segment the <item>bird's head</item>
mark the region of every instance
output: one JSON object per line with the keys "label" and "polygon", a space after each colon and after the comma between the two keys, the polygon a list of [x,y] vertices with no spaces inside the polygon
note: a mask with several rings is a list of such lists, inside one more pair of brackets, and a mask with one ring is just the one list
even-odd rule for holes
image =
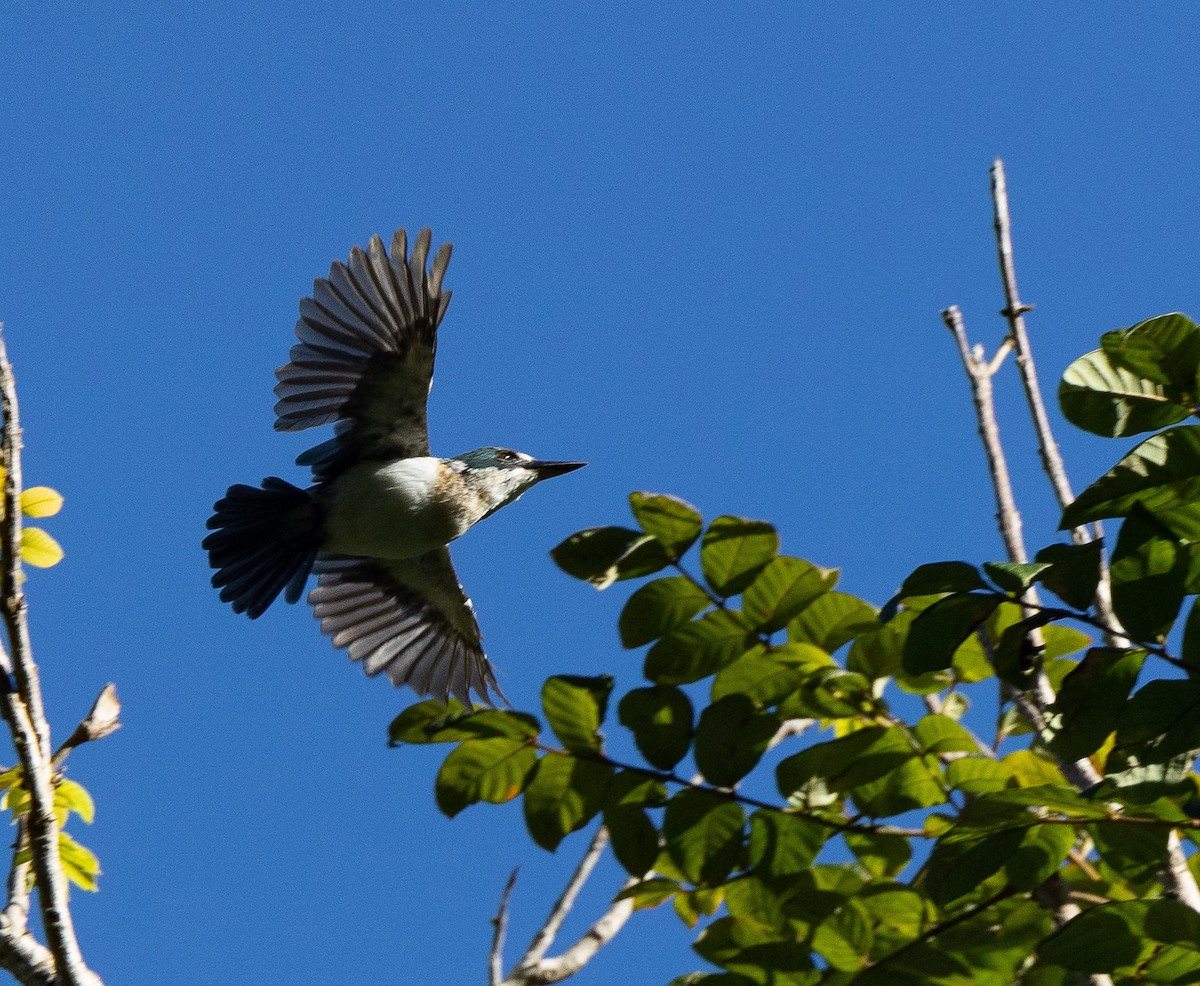
{"label": "bird's head", "polygon": [[446,461],[470,487],[483,494],[490,502],[488,514],[513,501],[529,488],[546,479],[561,475],[585,466],[584,462],[538,460],[527,454],[509,449],[489,446],[473,450]]}

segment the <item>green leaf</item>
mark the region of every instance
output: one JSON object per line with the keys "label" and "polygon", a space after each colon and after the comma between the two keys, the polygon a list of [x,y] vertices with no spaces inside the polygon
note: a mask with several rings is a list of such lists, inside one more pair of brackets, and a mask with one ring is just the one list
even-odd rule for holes
{"label": "green leaf", "polygon": [[99,861],[91,851],[74,840],[68,833],[59,831],[59,853],[64,873],[68,880],[83,889],[92,892],[98,891],[98,877],[101,872]]}
{"label": "green leaf", "polygon": [[791,643],[769,648],[760,645],[752,648],[720,671],[714,678],[711,693],[712,700],[716,701],[728,695],[743,694],[761,707],[773,705],[797,691],[812,672],[821,668],[836,668],[835,661],[823,650],[810,644]]}
{"label": "green leaf", "polygon": [[910,627],[903,651],[903,667],[907,674],[918,674],[947,669],[952,666],[955,652],[995,610],[1003,600],[1000,596],[968,593],[951,595],[939,600],[919,614]]}
{"label": "green leaf", "polygon": [[900,599],[946,593],[962,593],[989,588],[977,569],[968,563],[959,560],[922,564],[905,579],[897,595]]}
{"label": "green leaf", "polygon": [[613,686],[612,676],[587,677],[562,675],[549,677],[543,685],[541,697],[546,718],[558,738],[568,750],[577,753],[595,752],[601,750],[602,738],[598,730],[606,714],[608,698]]}
{"label": "green leaf", "polygon": [[1135,747],[1162,758],[1200,748],[1200,680],[1156,680],[1148,683],[1136,692],[1126,705],[1117,725],[1117,744],[1124,747]]}
{"label": "green leaf", "polygon": [[1080,428],[1105,437],[1123,437],[1168,426],[1186,418],[1190,412],[1177,399],[1177,395],[1169,394],[1164,388],[1121,367],[1114,366],[1103,351],[1096,350],[1075,360],[1064,372],[1058,392],[1060,406],[1066,419]]}
{"label": "green leaf", "polygon": [[90,824],[94,821],[95,808],[94,803],[88,791],[81,785],[69,779],[64,778],[54,788],[54,804],[56,811],[61,813],[59,825],[65,824],[67,812],[75,812],[86,824]]}
{"label": "green leaf", "polygon": [[[1200,940],[1200,915],[1178,901],[1166,899],[1125,901],[1096,906],[1079,914],[1042,942],[1038,949],[1039,960],[1076,971],[1098,973],[1118,972],[1135,965],[1160,946],[1167,946],[1196,954]],[[1171,981],[1195,982],[1195,976]]]}
{"label": "green leaf", "polygon": [[661,543],[656,539],[640,532],[614,526],[589,529],[572,535],[550,551],[551,556],[561,569],[574,577],[587,581],[599,589],[606,588],[615,582],[652,574],[667,566],[670,561]]}
{"label": "green leaf", "polygon": [[1099,539],[1082,544],[1053,544],[1039,550],[1035,560],[1052,566],[1041,574],[1038,581],[1070,606],[1080,610],[1086,610],[1091,606],[1100,577],[1103,544]]}
{"label": "green leaf", "polygon": [[28,564],[41,568],[51,567],[59,563],[64,557],[63,550],[56,540],[40,528],[23,526],[20,537],[21,541],[20,552],[21,559]]}
{"label": "green leaf", "polygon": [[1112,365],[1123,368],[1143,379],[1178,392],[1190,393],[1195,391],[1200,361],[1200,330],[1186,315],[1171,313],[1143,321],[1129,328],[1105,333],[1101,340],[1102,349]]}
{"label": "green leaf", "polygon": [[743,614],[748,624],[756,631],[769,634],[782,629],[795,617],[835,585],[839,576],[838,570],[821,568],[801,559],[788,556],[772,558],[743,593]]}
{"label": "green leaf", "polygon": [[632,594],[623,607],[618,624],[622,645],[631,649],[647,644],[684,625],[694,616],[709,606],[711,602],[707,594],[690,579],[682,576],[659,578],[644,585]]}
{"label": "green leaf", "polygon": [[645,809],[660,806],[667,800],[662,783],[632,771],[621,771],[611,778],[607,786],[603,811],[605,824],[609,831],[613,852],[617,859],[631,876],[641,877],[651,870],[659,852],[659,836]]}
{"label": "green leaf", "polygon": [[718,595],[724,598],[741,593],[752,583],[764,566],[774,558],[778,550],[779,538],[774,526],[766,522],[725,515],[715,518],[710,524],[703,537],[701,551],[701,564],[705,579]]}
{"label": "green leaf", "polygon": [[758,809],[750,816],[749,861],[758,876],[766,880],[785,880],[810,869],[818,853],[832,831],[828,827],[792,814]]}
{"label": "green leaf", "polygon": [[1005,789],[1012,781],[1013,775],[1007,767],[987,757],[968,756],[953,760],[946,767],[945,775],[947,783],[955,789],[974,797]]}
{"label": "green leaf", "polygon": [[438,808],[451,818],[475,802],[505,803],[520,794],[537,760],[536,752],[528,742],[504,737],[466,740],[449,754],[439,771],[436,781],[435,792]]}
{"label": "green leaf", "polygon": [[874,607],[855,596],[834,591],[826,593],[816,599],[788,624],[788,637],[791,642],[812,644],[830,653],[835,651],[864,632],[874,632],[880,628]]}
{"label": "green leaf", "polygon": [[[871,726],[851,733],[843,737],[813,745],[781,761],[776,768],[777,785],[784,798],[791,798],[803,790],[813,779],[820,779],[831,790],[844,794],[885,776],[916,756],[897,731],[881,726]],[[893,742],[893,736],[900,739],[900,745]]]}
{"label": "green leaf", "polygon": [[713,793],[686,787],[674,795],[667,803],[664,816],[663,835],[668,855],[690,881],[699,884],[714,885],[720,882],[739,864],[743,849],[744,814],[740,805]]}
{"label": "green leaf", "polygon": [[1031,890],[1041,885],[1058,870],[1073,846],[1076,838],[1074,830],[1070,826],[1058,825],[1036,825],[1025,830],[1019,846],[1005,862],[1005,870],[1010,884],[1023,890]]}
{"label": "green leaf", "polygon": [[709,783],[719,787],[732,787],[754,768],[782,723],[778,716],[757,712],[752,701],[745,695],[731,694],[713,703],[701,713],[694,740],[694,756],[698,768]]}
{"label": "green leaf", "polygon": [[985,880],[1002,870],[1006,862],[1022,843],[1024,831],[1016,828],[1002,830],[974,838],[951,842],[943,839],[936,844],[927,862],[925,888],[930,898],[941,907],[975,891]]}
{"label": "green leaf", "polygon": [[1200,426],[1183,425],[1166,430],[1143,441],[1122,459],[1108,472],[1086,489],[1065,509],[1059,529],[1067,529],[1100,519],[1126,516],[1138,503],[1150,511],[1178,537],[1191,541],[1200,540]]}
{"label": "green leaf", "polygon": [[1111,561],[1112,598],[1115,614],[1135,640],[1161,641],[1169,631],[1182,605],[1188,568],[1188,557],[1170,531],[1145,509],[1135,504],[1121,527]]}
{"label": "green leaf", "polygon": [[911,858],[911,847],[907,838],[902,836],[883,833],[857,832],[848,832],[843,835],[847,845],[862,866],[877,880],[894,877],[907,866]]}
{"label": "green leaf", "polygon": [[988,562],[983,565],[984,570],[997,586],[1005,592],[1011,594],[1021,594],[1031,586],[1047,570],[1051,567],[1049,563],[1028,563]]}
{"label": "green leaf", "polygon": [[913,729],[914,736],[926,753],[954,753],[959,752],[976,754],[980,752],[978,743],[968,730],[951,718],[942,714],[930,713],[920,719]]}
{"label": "green leaf", "polygon": [[830,719],[841,719],[859,716],[869,711],[875,704],[869,680],[858,673],[845,671],[835,666],[818,668],[806,675],[799,689],[780,704],[778,713],[785,718],[797,718],[808,717]]}
{"label": "green leaf", "polygon": [[661,877],[654,877],[647,879],[641,880],[626,887],[617,893],[615,900],[628,899],[632,900],[635,911],[655,907],[672,898],[681,888],[677,881]]}
{"label": "green leaf", "polygon": [[683,500],[669,495],[635,492],[630,495],[630,504],[635,517],[645,532],[659,541],[670,558],[679,559],[700,535],[702,528],[702,517],[695,507]]}
{"label": "green leaf", "polygon": [[738,613],[728,610],[714,610],[658,640],[647,653],[644,665],[644,674],[647,679],[662,684],[685,684],[713,675],[747,650],[753,638]]}
{"label": "green leaf", "polygon": [[1093,648],[1084,659],[1064,680],[1054,703],[1048,710],[1047,722],[1052,732],[1048,739],[1048,748],[1061,760],[1068,763],[1079,760],[1097,751],[1114,729],[1137,678],[1146,656],[1145,651],[1116,648]]}
{"label": "green leaf", "polygon": [[446,704],[432,699],[416,703],[400,714],[389,726],[389,745],[457,742],[468,739],[503,736],[518,740],[536,737],[540,731],[540,725],[536,719],[524,713],[492,709],[467,710],[454,698]]}
{"label": "green leaf", "polygon": [[1141,884],[1159,877],[1163,868],[1169,833],[1167,826],[1155,827],[1121,824],[1101,824],[1089,825],[1088,831],[1102,860],[1125,880],[1133,884]]}
{"label": "green leaf", "polygon": [[21,511],[28,516],[36,518],[42,518],[56,515],[61,509],[63,502],[63,496],[52,488],[41,486],[26,489],[21,494],[19,500]]}
{"label": "green leaf", "polygon": [[635,741],[640,752],[652,766],[665,771],[672,770],[686,754],[691,744],[693,717],[692,704],[686,694],[674,686],[656,685],[630,691],[621,700],[618,707],[619,721],[633,732]]}
{"label": "green leaf", "polygon": [[524,790],[524,814],[527,827],[534,841],[544,849],[553,852],[565,836],[583,827],[598,813],[602,805],[605,787],[613,772],[609,764],[548,752],[537,763],[536,769]]}

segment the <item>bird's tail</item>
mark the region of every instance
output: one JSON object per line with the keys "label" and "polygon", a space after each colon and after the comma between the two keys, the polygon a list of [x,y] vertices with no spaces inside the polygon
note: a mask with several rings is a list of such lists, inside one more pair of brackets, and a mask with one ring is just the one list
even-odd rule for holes
{"label": "bird's tail", "polygon": [[208,552],[211,567],[217,570],[212,578],[213,586],[219,588],[221,601],[230,602],[237,613],[245,612],[253,619],[261,615],[282,591],[287,602],[294,603],[299,599],[318,552],[321,534],[319,510],[310,494],[276,477],[267,477],[260,488],[239,484],[230,487],[224,497],[216,503],[206,526],[214,531],[204,539],[202,546]]}

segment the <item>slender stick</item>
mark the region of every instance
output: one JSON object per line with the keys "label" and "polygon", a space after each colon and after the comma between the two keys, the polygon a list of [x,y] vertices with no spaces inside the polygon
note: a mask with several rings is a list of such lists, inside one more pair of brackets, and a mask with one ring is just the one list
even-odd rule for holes
{"label": "slender stick", "polygon": [[[991,188],[994,212],[994,223],[999,267],[1007,306],[1000,312],[1008,321],[1011,341],[1017,353],[1016,360],[1038,441],[1038,453],[1060,507],[1064,508],[1075,499],[1059,447],[1055,440],[1043,397],[1023,315],[1033,307],[1021,301],[1017,284],[1011,232],[1011,222],[1003,162],[997,157],[991,167]],[[1094,604],[1104,624],[1114,632],[1119,632],[1121,627],[1112,609],[1111,586],[1107,564],[1102,562]],[[1098,522],[1090,529],[1082,525],[1072,530],[1072,539],[1076,544],[1086,543],[1102,537],[1102,526]],[[1116,641],[1109,639],[1108,644],[1115,645]]]}
{"label": "slender stick", "polygon": [[[609,841],[607,827],[600,825],[582,859],[547,919],[516,966],[500,986],[523,986],[557,982],[576,973],[606,944],[619,932],[633,912],[633,902],[628,899],[617,900],[587,930],[577,941],[556,957],[546,958],[546,953],[556,938],[582,887],[590,876]],[[622,886],[622,890],[636,881],[630,878]]]}
{"label": "slender stick", "polygon": [[534,965],[542,959],[555,940],[563,922],[573,906],[580,890],[594,869],[609,841],[608,829],[601,824],[597,830],[588,848],[547,918],[532,940],[528,948],[518,964],[518,968]]}
{"label": "slender stick", "polygon": [[95,986],[101,981],[83,963],[69,908],[66,880],[59,855],[59,828],[54,808],[50,732],[44,714],[40,686],[29,637],[26,600],[21,585],[21,513],[19,499],[22,487],[20,454],[21,436],[15,382],[0,327],[0,411],[3,415],[4,515],[0,530],[0,607],[8,633],[17,692],[7,692],[0,707],[13,735],[31,801],[27,817],[33,868],[37,878],[38,896],[47,943],[55,959],[58,980],[67,986]]}
{"label": "slender stick", "polygon": [[503,979],[503,952],[508,923],[508,904],[516,882],[518,870],[514,869],[510,875],[502,892],[497,913],[492,922],[494,928],[493,939],[489,962],[489,986],[501,986]]}

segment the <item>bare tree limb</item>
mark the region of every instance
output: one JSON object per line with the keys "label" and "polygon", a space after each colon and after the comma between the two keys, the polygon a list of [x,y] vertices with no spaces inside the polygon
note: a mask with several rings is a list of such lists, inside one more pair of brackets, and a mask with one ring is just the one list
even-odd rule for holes
{"label": "bare tree limb", "polygon": [[[1038,452],[1060,507],[1064,508],[1075,499],[1059,448],[1055,439],[1043,399],[1025,323],[1024,314],[1033,308],[1020,299],[1017,283],[1011,233],[1011,224],[1005,174],[1002,159],[996,158],[991,169],[991,187],[999,267],[1007,304],[1001,313],[1009,322],[1009,338],[1017,353],[1016,360],[1038,441]],[[1112,609],[1111,586],[1107,564],[1102,563],[1095,598],[1096,610],[1104,624],[1114,631],[1120,631],[1121,627]],[[1102,526],[1097,522],[1090,528],[1080,526],[1072,530],[1072,539],[1076,544],[1086,543],[1102,537]],[[1109,645],[1120,645],[1115,639],[1108,639]]]}
{"label": "bare tree limb", "polygon": [[516,883],[518,870],[514,869],[510,875],[502,892],[496,916],[492,920],[494,931],[489,960],[489,986],[500,986],[503,979],[503,952],[508,922],[508,903]]}
{"label": "bare tree limb", "polygon": [[553,944],[564,921],[572,908],[579,893],[594,869],[609,841],[608,829],[601,824],[597,829],[589,846],[543,925],[535,935],[518,965],[519,969],[539,963]]}
{"label": "bare tree limb", "polygon": [[20,559],[21,533],[21,435],[15,381],[0,327],[0,411],[3,415],[4,515],[0,530],[0,607],[8,634],[16,691],[5,692],[0,708],[10,729],[24,773],[24,782],[30,795],[30,806],[26,817],[41,914],[48,947],[53,956],[57,981],[67,986],[97,986],[101,981],[83,963],[68,905],[67,883],[59,854],[59,825],[55,814],[50,731],[45,717],[38,675],[30,641]]}

